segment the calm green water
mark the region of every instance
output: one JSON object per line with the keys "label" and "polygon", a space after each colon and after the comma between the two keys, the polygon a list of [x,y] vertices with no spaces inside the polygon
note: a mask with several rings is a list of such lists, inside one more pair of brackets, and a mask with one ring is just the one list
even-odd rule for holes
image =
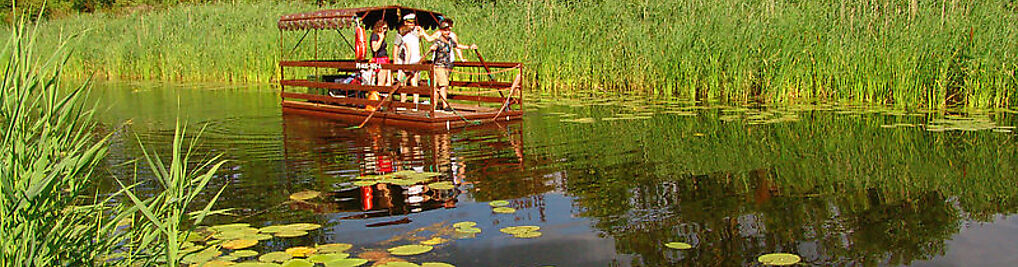
{"label": "calm green water", "polygon": [[[102,131],[113,133],[108,173],[122,179],[131,179],[134,168],[118,165],[141,156],[134,136],[166,153],[177,116],[193,130],[206,126],[199,152],[208,154],[223,153],[229,160],[215,182],[228,187],[217,208],[235,208],[236,217],[216,217],[214,223],[247,222],[257,227],[294,222],[318,223],[325,226],[304,237],[267,240],[252,248],[261,252],[278,251],[295,246],[341,242],[354,244],[351,254],[414,243],[437,235],[453,240],[423,255],[399,257],[412,262],[440,261],[462,266],[584,266],[753,265],[759,255],[777,252],[798,253],[807,265],[868,265],[881,264],[931,266],[1018,265],[1018,216],[1013,216],[1018,206],[1018,147],[1010,126],[1016,123],[1009,111],[954,115],[941,112],[911,112],[840,106],[731,107],[607,99],[549,103],[528,103],[530,109],[522,122],[434,133],[375,126],[350,131],[347,124],[316,118],[281,114],[278,95],[271,87],[244,88],[208,85],[98,84],[92,94],[101,102]],[[456,183],[457,189],[421,191],[392,184],[361,188],[350,183],[358,176],[406,169],[441,172],[441,180]],[[540,225],[543,237],[519,240],[498,231],[501,227]],[[473,238],[453,239],[451,223],[474,220],[483,231]],[[327,196],[304,202],[289,201],[290,194],[304,190],[324,191]],[[507,199],[515,214],[495,214],[487,202]],[[672,240],[693,244],[694,249],[678,251],[663,247]],[[403,223],[368,227],[385,221]],[[138,179],[146,180],[144,169]]]}

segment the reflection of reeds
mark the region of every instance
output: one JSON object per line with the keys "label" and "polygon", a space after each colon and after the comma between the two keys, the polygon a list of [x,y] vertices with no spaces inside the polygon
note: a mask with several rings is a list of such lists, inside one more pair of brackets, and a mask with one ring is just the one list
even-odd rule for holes
{"label": "reflection of reeds", "polygon": [[[1004,1],[939,1],[921,4],[915,1],[753,1],[733,0],[711,1],[564,1],[544,0],[469,4],[456,1],[409,1],[403,5],[439,10],[456,19],[456,30],[464,41],[479,44],[492,61],[523,61],[528,64],[530,87],[550,93],[591,92],[633,93],[728,100],[754,98],[775,102],[822,98],[934,108],[944,106],[952,92],[961,92],[964,105],[981,107],[1010,105],[1016,86],[1018,35],[1011,26],[1018,23],[1014,5]],[[82,77],[94,71],[107,76],[145,79],[263,81],[275,78],[275,62],[279,56],[275,22],[279,14],[318,9],[306,4],[257,2],[240,4],[223,3],[179,6],[159,11],[122,16],[89,15],[43,23],[48,43],[59,33],[90,27],[89,41],[82,43],[69,71]],[[349,53],[345,43],[331,30],[316,35],[322,56],[343,56]],[[336,4],[340,7],[382,4],[378,1]],[[312,56],[312,51],[302,50],[297,55]]]}

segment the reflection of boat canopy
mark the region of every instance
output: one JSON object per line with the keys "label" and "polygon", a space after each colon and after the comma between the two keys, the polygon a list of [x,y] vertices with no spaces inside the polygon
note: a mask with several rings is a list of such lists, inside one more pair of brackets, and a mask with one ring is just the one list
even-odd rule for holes
{"label": "reflection of boat canopy", "polygon": [[[433,62],[425,61],[418,64],[377,64],[362,60],[336,58],[353,58],[355,46],[343,35],[343,40],[348,47],[320,48],[319,30],[334,30],[342,34],[343,29],[363,30],[378,21],[383,20],[394,29],[400,24],[401,17],[407,14],[415,13],[419,26],[433,30],[444,17],[441,13],[398,6],[381,6],[360,8],[325,10],[285,15],[279,19],[281,59],[279,63],[282,106],[283,112],[327,117],[358,123],[363,121],[421,128],[447,128],[498,121],[506,121],[521,118],[523,113],[522,76],[523,63],[514,62],[485,62],[478,52],[478,62],[456,62],[450,76],[448,99],[455,112],[436,112],[436,106],[440,100],[436,92]],[[379,70],[389,70],[393,72],[420,72],[421,81],[418,86],[381,86],[359,83],[364,73],[373,73]],[[391,99],[398,94],[419,94],[427,103],[410,103]],[[298,51],[306,41],[312,42],[313,52]],[[383,93],[383,97],[372,98],[376,91]],[[298,36],[289,36],[291,32],[296,32]]]}

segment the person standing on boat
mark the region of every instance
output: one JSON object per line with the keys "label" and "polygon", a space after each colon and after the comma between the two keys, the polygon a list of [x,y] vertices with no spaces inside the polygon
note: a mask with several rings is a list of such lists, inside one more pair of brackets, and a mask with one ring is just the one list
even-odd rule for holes
{"label": "person standing on boat", "polygon": [[[412,13],[403,16],[403,24],[399,32],[403,33],[394,44],[396,45],[397,56],[401,64],[420,64],[422,57],[420,47],[420,37],[424,31],[421,27],[417,25],[416,15]],[[419,76],[417,71],[400,71],[399,79],[403,80],[405,75],[408,77],[404,78],[410,82],[405,84],[415,87],[419,86]],[[414,103],[417,104],[419,100],[419,95],[414,93],[413,98]],[[406,102],[406,93],[401,93],[401,102]]]}
{"label": "person standing on boat", "polygon": [[[450,39],[456,43],[460,43],[458,37],[456,33],[451,30],[454,26],[454,20],[447,18],[443,18],[440,23],[443,22],[447,22],[449,26],[449,35]],[[424,35],[425,40],[429,42],[434,42],[440,38],[442,34],[441,31],[436,31],[430,35]],[[456,49],[456,54],[460,61],[466,61],[463,56],[462,49]]]}
{"label": "person standing on boat", "polygon": [[451,36],[451,23],[444,21],[439,24],[439,30],[440,36],[430,48],[428,53],[434,52],[434,56],[435,74],[434,72],[435,81],[434,85],[438,88],[438,93],[440,97],[442,110],[451,111],[447,97],[447,89],[449,86],[449,77],[453,67],[454,57],[454,49],[477,49],[477,45],[473,44],[469,46],[462,45],[456,42]]}
{"label": "person standing on boat", "polygon": [[[386,39],[388,27],[387,23],[383,20],[379,20],[373,27],[373,32],[370,37],[370,45],[373,57],[372,59],[372,63],[379,64],[391,64],[389,57],[385,39]],[[386,69],[379,69],[376,75],[376,81],[375,85],[380,86],[392,86],[392,78],[391,71]]]}

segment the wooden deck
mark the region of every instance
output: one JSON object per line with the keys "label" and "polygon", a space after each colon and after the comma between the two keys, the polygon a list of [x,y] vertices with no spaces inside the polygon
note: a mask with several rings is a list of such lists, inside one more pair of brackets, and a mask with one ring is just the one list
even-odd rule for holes
{"label": "wooden deck", "polygon": [[[519,110],[504,110],[500,115],[496,109],[488,108],[480,108],[470,105],[454,104],[452,105],[456,112],[448,112],[436,111],[432,117],[429,111],[422,110],[414,111],[410,109],[405,110],[389,109],[384,109],[376,112],[367,123],[378,123],[404,127],[438,129],[444,128],[446,129],[462,127],[477,123],[490,123],[496,121],[508,121],[520,119],[524,113]],[[329,118],[354,123],[362,123],[372,112],[365,109],[353,107],[303,101],[284,100],[281,104],[285,113],[299,114]]]}
{"label": "wooden deck", "polygon": [[[479,124],[520,119],[523,114],[523,100],[521,84],[522,75],[520,63],[491,62],[483,64],[490,68],[501,68],[516,72],[502,77],[512,79],[512,82],[496,80],[494,76],[488,75],[491,80],[452,81],[448,97],[455,112],[436,111],[433,104],[416,105],[393,99],[371,100],[353,94],[349,97],[337,97],[309,92],[300,93],[287,91],[286,87],[337,90],[345,92],[366,92],[418,94],[429,103],[436,103],[435,88],[427,85],[414,87],[406,86],[377,86],[291,79],[280,80],[280,97],[283,112],[329,118],[359,124],[370,116],[368,123],[378,123],[404,127],[435,129],[450,129]],[[430,64],[410,64],[406,65],[386,64],[371,64],[333,60],[331,61],[280,61],[281,75],[286,73],[284,67],[299,68],[326,68],[341,72],[353,72],[366,69],[415,70],[429,72],[433,72],[434,66]],[[470,68],[477,69],[482,64],[474,62],[458,62],[456,68]],[[381,106],[381,110],[373,113],[364,106]],[[464,102],[473,102],[479,105],[464,104]],[[424,74],[426,78],[431,74]]]}

